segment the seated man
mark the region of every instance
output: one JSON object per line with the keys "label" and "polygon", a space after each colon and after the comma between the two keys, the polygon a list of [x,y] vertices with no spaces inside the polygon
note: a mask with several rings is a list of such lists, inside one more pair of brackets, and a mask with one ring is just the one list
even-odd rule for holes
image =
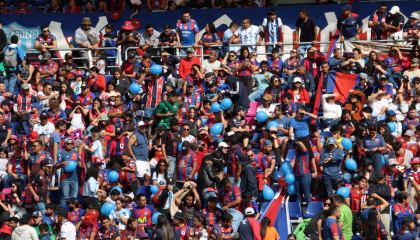
{"label": "seated man", "polygon": [[228,126],[230,130],[228,131],[233,132],[234,132],[234,135],[238,137],[238,139],[242,140],[244,148],[246,148],[252,136],[249,131],[251,131],[249,127],[248,122],[245,118],[245,112],[243,107],[239,106],[235,108],[233,113],[235,117],[229,121]]}
{"label": "seated man", "polygon": [[52,85],[54,86],[54,84],[57,79],[57,72],[59,68],[57,62],[54,62],[53,63],[51,54],[48,52],[43,54],[43,58],[42,59],[43,63],[41,65],[39,70],[43,78],[43,83],[48,82]]}
{"label": "seated man", "polygon": [[309,95],[310,100],[314,94],[316,97],[316,88],[314,80],[314,76],[307,71],[305,65],[299,65],[296,72],[289,76],[287,80],[289,89],[292,89],[294,81],[296,77],[300,78],[302,82],[302,87],[306,89]]}
{"label": "seated man", "polygon": [[65,62],[60,65],[58,73],[59,77],[62,77],[66,79],[68,78],[70,73],[74,71],[77,71],[78,67],[78,65],[77,64],[73,62],[73,55],[70,53],[66,53],[65,56]]}
{"label": "seated man", "polygon": [[19,122],[22,117],[26,115],[26,119],[28,119],[31,107],[29,106],[33,103],[37,103],[39,99],[35,96],[29,93],[29,88],[30,88],[28,84],[25,83],[21,85],[21,87],[22,93],[20,93],[16,96],[14,101],[15,103],[13,109],[14,109],[14,113],[12,117],[12,122]]}
{"label": "seated man", "polygon": [[[403,38],[405,39],[420,38],[420,25],[418,24],[420,17],[418,13],[414,12],[411,15],[409,20],[405,25],[403,29]],[[413,41],[412,44],[416,44],[416,41]]]}
{"label": "seated man", "polygon": [[28,8],[27,9],[28,1],[26,0],[19,0],[19,8],[14,11],[13,13],[16,14],[25,14],[32,13],[32,10]]}

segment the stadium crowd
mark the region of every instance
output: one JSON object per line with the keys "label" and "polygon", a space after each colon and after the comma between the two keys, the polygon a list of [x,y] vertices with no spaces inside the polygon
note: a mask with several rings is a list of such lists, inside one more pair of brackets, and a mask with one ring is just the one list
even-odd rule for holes
{"label": "stadium crowd", "polygon": [[[268,10],[261,29],[245,17],[240,24],[232,22],[221,38],[212,22],[207,23],[204,34],[200,37],[198,27],[188,10],[184,10],[174,33],[168,23],[159,36],[150,23],[141,35],[128,20],[118,32],[110,23],[102,39],[87,16],[76,31],[72,47],[84,50],[65,54],[64,61],[55,61],[57,40],[43,24],[33,47],[42,53],[41,65],[29,64],[16,36],[1,42],[0,123],[0,240],[35,239],[79,239],[124,240],[128,239],[179,240],[232,239],[277,240],[281,235],[261,210],[275,196],[290,194],[290,200],[309,207],[313,200],[323,202],[323,208],[310,219],[306,219],[287,239],[350,239],[357,237],[369,240],[380,239],[414,240],[418,238],[417,228],[420,185],[419,133],[420,129],[420,47],[416,39],[420,37],[419,13],[412,13],[408,22],[404,22],[397,5],[388,10],[384,2],[369,18],[372,40],[406,39],[412,50],[404,56],[397,45],[390,47],[389,54],[381,59],[374,50],[364,59],[359,48],[347,53],[337,47],[329,59],[315,47],[317,32],[315,20],[306,9],[301,9],[296,24],[296,42],[312,43],[293,48],[288,58],[282,57],[282,22],[274,9]],[[347,3],[337,24],[342,40],[358,40],[363,24]],[[357,85],[345,96],[327,90],[327,77],[333,72],[345,74],[342,80],[357,75]],[[116,65],[117,50],[96,50],[99,46],[110,47],[121,46],[124,62],[120,67]],[[264,40],[268,59],[258,63],[256,49]],[[204,46],[205,61],[196,57],[194,47]],[[321,99],[318,114],[314,114],[318,89]],[[72,59],[75,54],[85,59],[79,61]],[[246,47],[232,46],[237,43],[250,45]]]}

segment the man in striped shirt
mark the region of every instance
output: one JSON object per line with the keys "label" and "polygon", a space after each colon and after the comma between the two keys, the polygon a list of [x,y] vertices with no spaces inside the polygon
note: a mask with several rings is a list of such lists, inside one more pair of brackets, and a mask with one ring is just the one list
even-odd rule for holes
{"label": "man in striped shirt", "polygon": [[256,47],[255,45],[259,46],[261,45],[262,37],[257,43],[257,37],[260,33],[261,31],[259,27],[251,24],[250,18],[246,17],[242,19],[242,25],[232,36],[229,41],[233,42],[236,37],[239,36],[240,38],[240,44],[254,44],[254,46],[252,46],[248,47],[250,52],[256,52]]}

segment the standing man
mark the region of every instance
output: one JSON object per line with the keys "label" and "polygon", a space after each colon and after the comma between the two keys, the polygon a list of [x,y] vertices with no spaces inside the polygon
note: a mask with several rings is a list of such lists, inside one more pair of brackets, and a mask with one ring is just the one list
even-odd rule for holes
{"label": "standing man", "polygon": [[231,181],[227,178],[222,179],[223,190],[219,192],[219,198],[223,199],[220,203],[224,212],[233,216],[232,226],[234,231],[237,231],[239,227],[240,223],[243,218],[243,214],[241,213],[242,205],[242,196],[239,187],[231,183]]}
{"label": "standing man", "polygon": [[28,187],[32,195],[32,199],[34,208],[35,211],[39,211],[43,214],[45,214],[45,207],[47,200],[47,196],[49,189],[49,183],[47,175],[51,170],[52,164],[47,159],[43,159],[40,164],[40,170],[31,174],[30,183],[29,181]]}
{"label": "standing man", "polygon": [[385,2],[381,2],[379,6],[378,10],[371,14],[369,18],[368,25],[369,28],[372,28],[371,33],[371,40],[382,40],[387,39],[386,33],[384,25],[386,22],[386,18],[389,14],[386,12],[387,8],[387,4]]}
{"label": "standing man", "polygon": [[343,10],[343,14],[339,16],[339,18],[337,22],[337,29],[339,30],[341,37],[341,41],[344,42],[344,40],[360,40],[360,33],[362,30],[363,26],[362,19],[359,18],[358,14],[352,13],[352,7],[350,4],[346,4],[342,9]]}
{"label": "standing man", "polygon": [[189,10],[184,10],[182,14],[182,20],[178,20],[176,30],[177,46],[180,50],[179,51],[179,55],[183,55],[184,56],[186,55],[186,51],[181,47],[183,46],[188,46],[193,45],[194,47],[198,47],[199,35],[199,29],[197,24],[195,20],[191,18],[191,14]]}
{"label": "standing man", "polygon": [[338,240],[344,240],[343,234],[341,230],[337,221],[337,220],[341,218],[341,214],[339,206],[335,205],[334,205],[329,208],[329,212],[330,214],[328,218],[325,221],[323,225],[323,238],[326,240]]}
{"label": "standing man", "polygon": [[140,178],[144,178],[144,185],[149,187],[150,183],[151,174],[148,156],[149,147],[148,149],[148,141],[146,131],[147,133],[147,124],[143,121],[138,122],[138,130],[133,133],[130,137],[128,141],[128,150],[130,154],[136,161],[137,177],[140,184]]}
{"label": "standing man", "polygon": [[167,100],[165,100],[161,101],[157,107],[156,112],[158,127],[162,126],[166,126],[167,127],[172,124],[172,119],[173,119],[177,116],[178,116],[179,107],[177,99],[178,97],[178,93],[174,90],[172,90],[168,95]]}
{"label": "standing man", "polygon": [[181,135],[179,132],[178,122],[177,118],[171,118],[170,121],[169,130],[165,131],[162,135],[161,145],[163,158],[164,158],[169,166],[168,168],[174,175],[173,177],[175,178],[175,173],[176,155],[179,144],[181,144],[182,140]]}
{"label": "standing man", "polygon": [[339,225],[345,240],[351,240],[353,234],[352,233],[353,218],[351,210],[345,203],[345,198],[341,195],[338,194],[334,196],[334,202],[333,200],[334,205],[335,205],[339,206],[341,215],[339,219],[337,220],[338,224]]}
{"label": "standing man", "polygon": [[260,46],[263,39],[261,38],[257,43],[257,37],[260,33],[261,31],[259,27],[251,24],[250,18],[246,17],[242,20],[241,24],[242,26],[238,28],[238,29],[230,39],[229,41],[231,42],[235,41],[235,38],[238,37],[240,38],[240,44],[253,44],[253,46],[249,46],[248,48],[250,52],[256,52],[256,48],[255,44],[258,46]]}
{"label": "standing man", "polygon": [[158,47],[159,41],[159,32],[155,31],[152,24],[147,24],[146,27],[146,31],[141,34],[140,37],[140,41],[139,45],[143,51],[145,51],[151,55],[152,55],[152,60],[155,62],[159,62],[160,59],[158,55],[160,55]]}
{"label": "standing man", "polygon": [[33,227],[29,226],[29,223],[31,219],[31,216],[28,214],[24,214],[20,220],[19,219],[20,226],[15,229],[12,234],[11,239],[14,240],[24,239],[27,240],[38,240],[38,236],[36,231]]}
{"label": "standing man", "polygon": [[260,35],[261,40],[265,38],[266,52],[271,54],[274,47],[274,46],[268,44],[277,44],[276,48],[280,49],[280,53],[282,52],[281,47],[282,41],[283,43],[282,23],[281,19],[276,17],[276,10],[274,9],[269,9],[267,12],[267,18],[264,18],[262,26],[263,26],[264,30]]}
{"label": "standing man", "polygon": [[56,163],[56,169],[61,169],[60,179],[60,183],[62,195],[61,196],[60,205],[66,205],[67,200],[77,197],[78,185],[78,181],[77,168],[70,172],[66,171],[61,167],[67,167],[72,160],[80,167],[82,166],[82,162],[79,155],[77,151],[73,150],[74,143],[71,138],[66,138],[64,142],[65,142],[65,150],[58,153],[58,159]]}
{"label": "standing man", "polygon": [[39,50],[43,53],[47,53],[48,51],[55,59],[57,56],[55,52],[56,51],[49,51],[49,49],[56,49],[57,47],[57,41],[55,36],[51,34],[50,35],[49,27],[46,25],[41,25],[40,30],[41,28],[41,34],[37,37],[35,41],[34,48]]}
{"label": "standing man", "polygon": [[239,52],[240,47],[229,47],[229,45],[230,43],[237,44],[240,42],[240,38],[238,37],[236,37],[231,40],[231,38],[238,29],[240,26],[236,21],[232,21],[230,24],[228,29],[224,32],[223,39],[223,46],[224,53],[225,55],[232,51],[236,52],[235,53]]}
{"label": "standing man", "polygon": [[144,113],[146,118],[150,117],[153,113],[156,108],[164,98],[164,93],[166,92],[166,88],[165,79],[161,76],[151,73],[149,77],[146,77],[146,72],[140,71],[139,74],[139,78],[138,82],[139,84],[144,86],[146,92],[145,97],[144,96],[146,102],[145,107]]}
{"label": "standing man", "polygon": [[[300,42],[312,42],[312,44],[309,44],[299,45],[299,50],[301,54],[301,58],[304,58],[304,53],[312,47],[314,47],[317,42],[317,35],[318,35],[316,23],[314,18],[308,16],[309,11],[305,8],[304,8],[300,10],[299,17],[297,21],[295,27],[296,25],[295,39],[294,44],[297,45],[300,38]],[[300,36],[299,34],[300,31]]]}
{"label": "standing man", "polygon": [[[163,31],[159,36],[158,46],[173,46],[171,47],[177,46],[177,34],[171,30],[171,26],[169,24],[165,24],[163,27]],[[168,48],[170,49],[163,49],[165,50],[171,55],[176,55],[176,49]]]}
{"label": "standing man", "polygon": [[[75,35],[75,40],[76,44],[78,44],[80,48],[89,48],[93,56],[94,51],[91,50],[94,49],[98,48],[98,47],[100,40],[99,34],[96,29],[92,27],[92,23],[89,17],[84,17],[80,27],[76,30]],[[80,57],[85,58],[87,59],[82,59],[82,62],[85,68],[90,68],[90,67],[88,51],[84,50],[80,51]]]}
{"label": "standing man", "polygon": [[242,240],[246,240],[250,239],[257,240],[261,240],[260,229],[258,221],[253,217],[255,217],[255,213],[254,208],[250,207],[245,209],[245,217],[240,223],[239,230],[238,228],[239,235],[239,239]]}
{"label": "standing man", "polygon": [[76,229],[73,223],[68,220],[68,211],[61,207],[57,209],[57,221],[61,224],[60,231],[60,239],[63,240],[67,240],[76,239]]}
{"label": "standing man", "polygon": [[[13,93],[18,91],[17,78],[18,73],[21,69],[21,63],[24,61],[25,53],[22,48],[18,44],[18,36],[13,35],[10,40],[10,45],[6,46],[3,50],[6,52],[4,52],[3,64],[5,69],[6,75],[5,81],[6,88],[9,92]],[[12,56],[15,55],[15,58]]]}

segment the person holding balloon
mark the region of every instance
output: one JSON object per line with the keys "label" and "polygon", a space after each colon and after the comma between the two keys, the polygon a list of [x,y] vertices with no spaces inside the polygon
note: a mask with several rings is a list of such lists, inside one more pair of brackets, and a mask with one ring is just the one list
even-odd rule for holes
{"label": "person holding balloon", "polygon": [[[309,142],[308,138],[300,138],[296,143],[296,156],[290,163],[293,168],[293,174],[291,177],[289,172],[286,176],[286,180],[290,184],[295,184],[296,188],[297,202],[301,204],[304,195],[308,204],[311,202],[311,195],[310,191],[311,183],[311,179],[318,176],[317,169],[312,149]],[[311,175],[310,168],[311,164],[314,171]],[[325,180],[326,184],[327,186],[327,180]],[[296,184],[293,182],[296,181]]]}
{"label": "person holding balloon", "polygon": [[323,171],[322,173],[324,177],[325,187],[326,185],[327,196],[332,196],[333,190],[333,186],[336,186],[341,179],[341,165],[343,160],[343,156],[342,152],[339,148],[335,147],[336,143],[336,138],[330,137],[327,142],[327,148],[323,149],[320,154],[318,165],[323,167]]}
{"label": "person holding balloon", "polygon": [[66,205],[66,201],[71,198],[76,198],[78,189],[78,178],[76,166],[82,167],[82,162],[80,157],[77,151],[73,150],[74,143],[71,138],[66,138],[64,141],[65,145],[65,149],[58,154],[57,164],[56,165],[56,169],[61,169],[61,176],[60,180],[61,186],[61,191],[62,197],[61,195],[60,205]]}
{"label": "person holding balloon", "polygon": [[119,228],[120,231],[124,230],[126,227],[128,218],[130,217],[130,214],[128,210],[124,208],[123,209],[124,204],[124,200],[120,197],[115,200],[115,204],[116,208],[115,209],[111,211],[110,215],[111,225],[112,225]]}

